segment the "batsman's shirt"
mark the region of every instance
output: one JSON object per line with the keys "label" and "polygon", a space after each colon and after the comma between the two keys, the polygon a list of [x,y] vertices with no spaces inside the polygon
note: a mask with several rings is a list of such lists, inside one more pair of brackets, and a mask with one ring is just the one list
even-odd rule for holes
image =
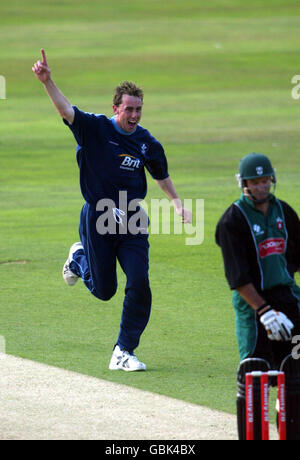
{"label": "batsman's shirt", "polygon": [[77,160],[80,172],[80,184],[82,194],[87,203],[94,207],[100,199],[110,199],[118,206],[120,191],[127,191],[127,201],[144,199],[147,191],[147,185],[145,171],[145,167],[154,179],[162,180],[168,177],[168,166],[162,145],[145,129],[138,125],[134,133],[127,133],[119,128],[114,118],[108,118],[104,115],[83,112],[74,106],[75,116],[73,123],[69,124],[66,120],[62,120],[71,130],[77,142]]}
{"label": "batsman's shirt", "polygon": [[283,291],[300,303],[300,289],[295,283],[294,274],[300,267],[300,222],[296,213],[288,204],[271,196],[267,217],[254,206],[253,202],[242,194],[239,200],[230,206],[225,212],[218,223],[216,231],[216,242],[221,247],[224,261],[225,272],[229,285],[233,291],[233,303],[236,315],[236,327],[241,359],[247,357],[255,344],[256,338],[255,312],[240,295],[236,288],[252,283],[263,298],[268,297],[267,293]]}
{"label": "batsman's shirt", "polygon": [[266,216],[254,206],[253,202],[248,198],[242,195],[240,199],[234,203],[239,208],[248,224],[256,250],[258,266],[260,271],[260,287],[262,291],[280,285],[286,285],[293,286],[295,282],[287,270],[287,262],[285,257],[288,237],[283,210],[279,201],[272,197],[269,203],[268,215]]}
{"label": "batsman's shirt", "polygon": [[290,286],[295,286],[294,273],[300,268],[300,221],[294,210],[286,203],[272,196],[269,205],[268,215],[266,216],[254,206],[253,202],[242,194],[240,199],[231,205],[225,212],[218,223],[216,231],[216,241],[222,250],[226,276],[231,290],[252,282],[257,290],[261,292],[279,285]]}

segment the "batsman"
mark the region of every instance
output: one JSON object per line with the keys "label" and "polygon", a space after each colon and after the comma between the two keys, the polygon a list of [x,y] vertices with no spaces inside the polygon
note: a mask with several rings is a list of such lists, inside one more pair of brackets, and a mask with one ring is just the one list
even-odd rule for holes
{"label": "batsman", "polygon": [[[254,370],[267,371],[271,369],[284,371],[286,376],[287,439],[300,440],[300,360],[293,356],[293,337],[300,334],[300,290],[295,281],[294,275],[300,268],[300,222],[297,214],[289,204],[275,197],[276,178],[275,171],[269,158],[262,154],[251,153],[240,160],[237,177],[241,191],[241,197],[227,209],[218,222],[216,230],[216,243],[220,246],[224,262],[225,273],[232,295],[239,352],[241,361],[238,368],[237,377],[238,388],[237,399],[237,419],[239,440],[245,439],[245,373]],[[260,439],[261,429],[259,387],[259,382],[254,388],[255,439]]]}

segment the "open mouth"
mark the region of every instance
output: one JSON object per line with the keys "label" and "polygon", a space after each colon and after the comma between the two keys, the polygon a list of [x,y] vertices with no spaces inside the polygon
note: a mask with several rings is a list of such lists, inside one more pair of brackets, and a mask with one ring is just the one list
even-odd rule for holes
{"label": "open mouth", "polygon": [[128,124],[129,128],[130,128],[132,129],[136,127],[136,122],[128,121]]}

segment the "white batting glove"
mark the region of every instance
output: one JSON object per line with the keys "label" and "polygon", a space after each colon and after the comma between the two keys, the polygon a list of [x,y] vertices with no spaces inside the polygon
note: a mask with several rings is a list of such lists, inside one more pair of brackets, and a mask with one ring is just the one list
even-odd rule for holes
{"label": "white batting glove", "polygon": [[272,309],[261,315],[260,320],[267,332],[269,340],[284,341],[288,341],[292,339],[291,331],[294,327],[294,325],[284,313]]}

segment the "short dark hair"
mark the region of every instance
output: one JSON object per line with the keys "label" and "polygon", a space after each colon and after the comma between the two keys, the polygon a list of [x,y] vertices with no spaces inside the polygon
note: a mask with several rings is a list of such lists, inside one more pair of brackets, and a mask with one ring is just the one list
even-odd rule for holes
{"label": "short dark hair", "polygon": [[125,94],[130,96],[134,96],[139,98],[143,101],[144,94],[142,89],[138,87],[135,83],[127,81],[123,81],[121,84],[116,87],[113,100],[113,104],[118,107],[122,102],[122,98]]}

